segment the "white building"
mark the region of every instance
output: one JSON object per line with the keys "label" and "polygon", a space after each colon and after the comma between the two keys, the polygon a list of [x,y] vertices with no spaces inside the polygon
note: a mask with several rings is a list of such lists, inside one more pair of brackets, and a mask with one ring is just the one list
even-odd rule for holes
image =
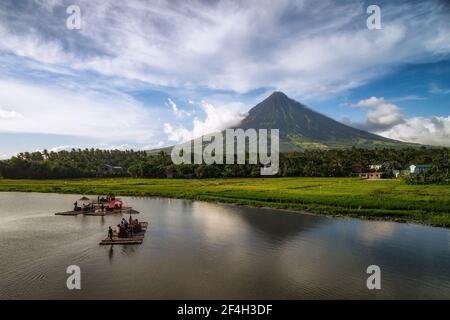
{"label": "white building", "polygon": [[410,173],[416,175],[421,173],[421,172],[429,170],[432,166],[431,164],[424,164],[420,165],[411,165],[410,168]]}

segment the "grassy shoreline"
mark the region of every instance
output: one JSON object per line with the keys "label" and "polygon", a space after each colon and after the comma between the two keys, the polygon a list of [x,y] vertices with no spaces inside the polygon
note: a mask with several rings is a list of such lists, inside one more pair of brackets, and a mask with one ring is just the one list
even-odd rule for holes
{"label": "grassy shoreline", "polygon": [[259,207],[265,207],[333,216],[340,216],[403,222],[410,222],[450,228],[450,187],[437,185],[423,186],[406,185],[396,180],[371,181],[346,178],[268,178],[213,179],[199,180],[157,179],[135,179],[119,178],[117,179],[43,180],[16,180],[0,179],[0,193],[9,191],[78,194],[102,194],[110,192],[123,196],[155,196],[228,203]]}

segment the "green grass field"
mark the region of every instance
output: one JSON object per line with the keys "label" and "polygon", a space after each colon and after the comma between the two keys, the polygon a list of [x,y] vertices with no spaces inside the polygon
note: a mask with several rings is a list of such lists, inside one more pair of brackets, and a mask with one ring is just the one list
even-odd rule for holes
{"label": "green grass field", "polygon": [[12,180],[0,179],[0,191],[13,191],[88,194],[104,194],[111,192],[117,195],[140,196],[157,196],[232,203],[242,205],[261,206],[337,216],[344,216],[424,223],[436,226],[450,227],[450,188],[446,186],[429,185],[425,186],[408,185],[392,180],[371,181],[345,178],[263,178],[191,180],[163,179],[124,179],[47,180]]}

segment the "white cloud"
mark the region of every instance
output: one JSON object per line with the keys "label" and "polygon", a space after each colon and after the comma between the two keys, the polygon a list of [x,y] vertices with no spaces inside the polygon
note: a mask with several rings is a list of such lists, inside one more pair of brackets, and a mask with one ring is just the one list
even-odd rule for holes
{"label": "white cloud", "polygon": [[395,126],[385,131],[379,133],[382,135],[394,139],[430,145],[443,146],[450,147],[450,116],[448,117],[433,117],[427,118],[421,117],[417,117],[406,119],[404,123]]}
{"label": "white cloud", "polygon": [[430,87],[429,92],[435,94],[450,94],[450,88],[443,88],[435,84],[432,84]]}
{"label": "white cloud", "polygon": [[390,128],[396,125],[403,123],[404,121],[400,108],[396,105],[391,103],[386,102],[384,98],[378,98],[373,96],[373,97],[367,99],[361,100],[357,103],[350,106],[360,108],[367,108],[368,110],[366,113],[366,119],[364,123],[357,123],[353,124],[361,129],[373,132],[379,132]]}
{"label": "white cloud", "polygon": [[[30,15],[17,16],[12,12],[3,12],[5,16],[14,15],[14,23],[9,19],[0,20],[0,50],[48,64],[63,66],[76,70],[85,70],[129,80],[137,80],[154,85],[177,87],[222,89],[243,92],[264,87],[280,89],[298,96],[333,94],[358,86],[390,70],[392,65],[420,61],[434,61],[450,52],[450,22],[439,1],[407,3],[387,3],[383,5],[383,29],[372,32],[365,28],[366,12],[362,1],[335,4],[332,0],[320,1],[257,0],[241,1],[159,1],[149,5],[139,1],[113,2],[96,2],[85,0],[79,2],[83,15],[83,29],[70,33],[57,25],[65,20],[51,12],[58,2],[54,1],[39,12],[39,19]],[[51,21],[43,27],[42,20]]]}
{"label": "white cloud", "polygon": [[193,123],[194,127],[193,133],[194,137],[198,137],[202,135],[223,130],[228,127],[236,125],[245,117],[245,113],[242,111],[246,108],[243,104],[238,102],[221,105],[214,105],[205,101],[201,101],[201,107],[207,117],[203,120],[196,118]]}
{"label": "white cloud", "polygon": [[372,97],[367,99],[362,100],[355,104],[351,104],[352,107],[357,107],[368,108],[365,121],[361,123],[352,122],[347,118],[343,119],[343,122],[358,128],[376,133],[389,138],[403,141],[430,145],[443,146],[450,146],[450,117],[417,117],[407,118],[401,113],[401,109],[396,105],[388,102],[383,98]]}
{"label": "white cloud", "polygon": [[54,64],[63,64],[73,61],[74,57],[63,49],[61,42],[56,39],[50,40],[45,38],[35,30],[31,30],[27,33],[19,36],[12,34],[8,27],[0,23],[0,37],[2,40],[0,43],[0,50],[6,52],[11,52],[20,57],[26,57],[42,63],[51,65]]}
{"label": "white cloud", "polygon": [[34,2],[35,2],[50,12],[54,12],[52,11],[58,6],[62,5],[62,0],[34,0]]}
{"label": "white cloud", "polygon": [[181,119],[186,117],[191,115],[190,114],[190,113],[186,111],[179,109],[175,103],[174,103],[172,99],[168,98],[168,102],[171,108],[173,113],[177,119]]}
{"label": "white cloud", "polygon": [[326,86],[320,86],[319,88],[319,92],[324,93],[331,93],[335,92],[334,89],[330,88]]}
{"label": "white cloud", "polygon": [[[136,149],[136,148],[129,144],[122,144],[120,145],[102,145],[96,146],[93,148],[104,150],[119,150],[123,151],[127,150]],[[78,146],[74,145],[69,146],[67,145],[63,145],[61,146],[56,146],[48,149],[48,152],[50,152],[71,151],[73,149],[85,149],[85,147]],[[42,153],[43,149],[39,149],[35,151],[40,151]]]}
{"label": "white cloud", "polygon": [[182,142],[187,141],[193,138],[192,132],[185,128],[181,126],[177,126],[177,127],[174,126],[169,123],[165,123],[164,126],[164,132],[167,136],[170,142],[171,141],[178,142]]}
{"label": "white cloud", "polygon": [[357,103],[352,106],[356,107],[372,107],[381,105],[385,104],[385,101],[383,97],[379,98],[373,96],[373,97],[366,99],[361,100]]}
{"label": "white cloud", "polygon": [[158,130],[158,123],[154,121],[156,110],[148,110],[132,99],[126,96],[111,93],[105,95],[91,91],[86,92],[72,91],[49,86],[37,85],[11,80],[0,80],[0,105],[8,105],[9,110],[0,109],[0,131],[9,132],[36,133],[67,135],[98,139],[106,142],[123,141],[127,139],[141,143],[149,143]]}
{"label": "white cloud", "polygon": [[214,105],[203,100],[200,105],[201,109],[206,115],[204,120],[202,120],[197,117],[192,121],[192,129],[190,130],[181,125],[174,126],[168,123],[164,123],[164,131],[168,136],[169,140],[176,142],[180,142],[196,138],[206,134],[217,132],[238,124],[245,116],[244,110],[247,108],[241,103],[235,102],[219,105]]}
{"label": "white cloud", "polygon": [[7,110],[0,107],[0,120],[11,119],[19,119],[24,117],[16,111]]}
{"label": "white cloud", "polygon": [[[56,152],[65,151],[69,151],[73,149],[84,149],[76,146],[55,146],[57,147],[53,147],[49,149],[48,148],[48,152]],[[40,149],[36,151],[40,151],[42,152],[44,150],[40,150]]]}
{"label": "white cloud", "polygon": [[425,97],[420,96],[416,95],[405,95],[407,96],[398,97],[394,97],[389,99],[390,101],[395,102],[412,101],[416,101],[427,100],[427,98]]}
{"label": "white cloud", "polygon": [[400,110],[396,105],[392,104],[383,104],[378,106],[373,110],[369,110],[367,113],[367,123],[378,129],[385,127],[391,127],[401,123],[404,121]]}

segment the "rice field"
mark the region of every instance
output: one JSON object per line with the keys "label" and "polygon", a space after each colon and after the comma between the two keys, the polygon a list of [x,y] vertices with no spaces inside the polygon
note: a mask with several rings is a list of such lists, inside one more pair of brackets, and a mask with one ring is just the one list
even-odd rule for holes
{"label": "rice field", "polygon": [[384,180],[374,181],[345,178],[249,178],[191,180],[175,179],[140,179],[118,178],[113,179],[49,180],[14,180],[0,179],[0,191],[42,192],[47,193],[98,194],[112,193],[125,196],[157,196],[230,203],[253,206],[268,207],[335,216],[346,216],[370,219],[383,219],[404,222],[414,222],[446,227],[450,227],[450,186],[430,185],[408,185],[396,180]]}

